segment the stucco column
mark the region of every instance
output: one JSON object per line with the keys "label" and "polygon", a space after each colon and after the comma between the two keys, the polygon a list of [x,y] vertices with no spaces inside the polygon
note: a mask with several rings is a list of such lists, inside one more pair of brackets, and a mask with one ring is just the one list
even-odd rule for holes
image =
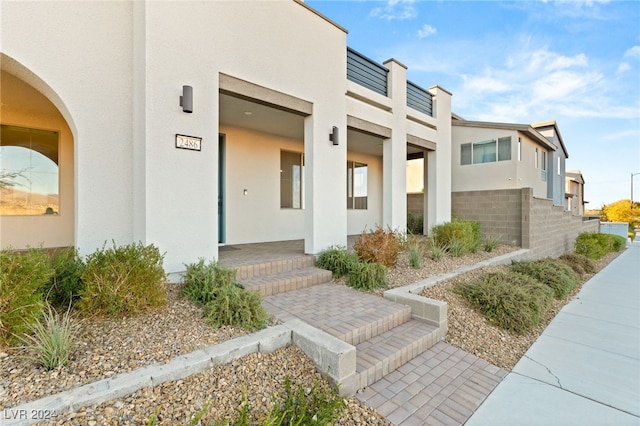
{"label": "stucco column", "polygon": [[407,95],[406,76],[406,67],[394,59],[390,59],[383,64],[389,69],[388,78],[388,96],[392,99],[393,125],[392,137],[384,141],[383,146],[383,226],[396,230],[405,231],[407,210],[406,181],[407,146],[406,99]]}
{"label": "stucco column", "polygon": [[[305,253],[316,254],[332,245],[339,245],[346,246],[347,238],[346,185],[346,117],[345,110],[325,108],[324,114],[320,107],[314,109],[314,114],[305,118],[304,129],[304,147],[305,163],[304,167],[305,231]],[[329,139],[329,134],[334,126],[338,127],[339,138],[338,145],[334,145]]]}
{"label": "stucco column", "polygon": [[452,135],[451,128],[451,94],[438,86],[433,86],[429,90],[433,97],[433,115],[437,122],[438,136],[436,151],[429,151],[425,161],[425,167],[427,171],[427,181],[425,203],[425,212],[427,216],[426,230],[429,231],[434,226],[451,220],[451,200],[452,158],[451,139]]}

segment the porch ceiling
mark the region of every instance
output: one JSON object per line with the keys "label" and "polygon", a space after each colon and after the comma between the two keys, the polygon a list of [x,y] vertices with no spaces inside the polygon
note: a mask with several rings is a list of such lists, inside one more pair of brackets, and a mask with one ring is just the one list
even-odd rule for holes
{"label": "porch ceiling", "polygon": [[[347,149],[350,151],[377,156],[383,156],[383,139],[366,133],[351,129],[347,129]],[[424,149],[408,144],[407,147],[407,156],[413,156],[422,153]]]}
{"label": "porch ceiling", "polygon": [[295,114],[272,107],[258,103],[225,94],[220,93],[219,121],[221,125],[234,126],[294,139],[303,140],[304,136],[304,117],[300,115]]}

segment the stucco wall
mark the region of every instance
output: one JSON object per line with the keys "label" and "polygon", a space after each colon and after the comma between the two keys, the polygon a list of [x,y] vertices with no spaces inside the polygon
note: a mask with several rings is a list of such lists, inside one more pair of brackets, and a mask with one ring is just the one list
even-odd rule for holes
{"label": "stucco wall", "polygon": [[599,232],[599,220],[586,221],[565,211],[562,206],[554,206],[552,200],[533,198],[531,187],[518,190],[457,192],[453,194],[452,213],[463,219],[480,221],[483,234],[502,235],[502,242],[530,249],[529,258],[556,257],[564,253],[573,251],[576,237],[582,232]]}

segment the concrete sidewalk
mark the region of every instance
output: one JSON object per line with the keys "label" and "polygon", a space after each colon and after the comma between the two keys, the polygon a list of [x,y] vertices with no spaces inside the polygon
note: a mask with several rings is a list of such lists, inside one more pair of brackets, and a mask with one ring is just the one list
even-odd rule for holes
{"label": "concrete sidewalk", "polygon": [[627,250],[585,284],[574,300],[564,307],[515,367],[497,387],[465,424],[470,426],[487,425],[640,425],[640,242],[628,246]]}

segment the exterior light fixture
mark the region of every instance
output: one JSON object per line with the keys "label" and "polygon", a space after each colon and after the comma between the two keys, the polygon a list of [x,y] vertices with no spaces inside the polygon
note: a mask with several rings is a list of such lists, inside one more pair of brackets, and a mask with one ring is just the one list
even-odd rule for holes
{"label": "exterior light fixture", "polygon": [[193,89],[191,86],[185,85],[182,88],[182,96],[180,96],[180,105],[185,113],[193,113]]}
{"label": "exterior light fixture", "polygon": [[339,145],[339,131],[338,127],[334,126],[332,127],[332,131],[329,135],[329,140],[333,142],[333,145]]}

